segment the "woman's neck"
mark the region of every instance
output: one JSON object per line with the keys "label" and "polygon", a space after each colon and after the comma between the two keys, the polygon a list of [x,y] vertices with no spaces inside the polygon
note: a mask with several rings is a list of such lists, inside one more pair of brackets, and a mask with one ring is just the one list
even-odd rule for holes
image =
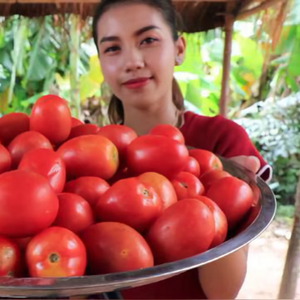
{"label": "woman's neck", "polygon": [[172,102],[172,105],[168,105],[162,106],[162,105],[145,110],[132,107],[124,107],[124,114],[125,116],[124,125],[131,127],[139,135],[144,135],[148,133],[151,129],[157,125],[162,124],[169,124],[176,127],[178,120],[178,110]]}

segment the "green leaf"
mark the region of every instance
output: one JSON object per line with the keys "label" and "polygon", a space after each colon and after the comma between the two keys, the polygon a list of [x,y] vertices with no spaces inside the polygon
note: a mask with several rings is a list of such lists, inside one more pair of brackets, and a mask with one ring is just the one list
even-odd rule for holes
{"label": "green leaf", "polygon": [[[252,71],[256,78],[260,76],[263,64],[263,55],[256,42],[248,38],[246,38],[238,34],[237,33],[234,37],[235,42],[237,42],[240,48],[241,57],[239,58],[240,60],[240,64]],[[233,59],[237,58],[233,56]]]}
{"label": "green leaf", "polygon": [[285,80],[288,86],[293,92],[297,93],[299,90],[299,88],[296,82],[295,78],[291,77],[293,76],[287,75],[289,76],[286,76]]}
{"label": "green leaf", "polygon": [[290,60],[288,68],[288,72],[293,76],[299,76],[300,74],[300,25],[297,30],[297,34],[295,37],[295,42],[292,54]]}
{"label": "green leaf", "polygon": [[0,49],[0,61],[3,66],[8,70],[11,72],[12,71],[12,67],[13,63],[10,55],[6,49],[4,48],[5,49]]}
{"label": "green leaf", "polygon": [[39,81],[45,79],[49,71],[53,68],[53,64],[55,64],[55,63],[52,58],[48,56],[47,52],[42,49],[40,49],[40,51],[36,53],[35,59],[32,63],[30,73],[28,73],[28,81]]}

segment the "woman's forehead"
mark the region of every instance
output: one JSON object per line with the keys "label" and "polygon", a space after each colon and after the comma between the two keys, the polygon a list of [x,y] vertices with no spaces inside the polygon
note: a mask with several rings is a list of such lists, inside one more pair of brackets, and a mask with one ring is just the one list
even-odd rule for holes
{"label": "woman's forehead", "polygon": [[155,8],[148,5],[136,3],[134,4],[126,4],[118,5],[109,9],[109,10],[102,15],[97,25],[98,35],[100,39],[105,36],[119,36],[124,34],[128,35],[133,34],[138,30],[145,27],[154,25],[162,30],[166,29],[167,26],[164,21],[162,14]]}

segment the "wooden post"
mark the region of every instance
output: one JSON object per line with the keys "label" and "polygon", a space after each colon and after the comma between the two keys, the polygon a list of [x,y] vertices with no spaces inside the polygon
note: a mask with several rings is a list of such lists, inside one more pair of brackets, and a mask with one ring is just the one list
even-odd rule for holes
{"label": "wooden post", "polygon": [[79,79],[79,71],[78,73],[79,65],[80,56],[79,58],[80,36],[81,32],[80,27],[80,16],[72,15],[70,21],[71,21],[71,25],[70,36],[71,34],[70,43],[70,81],[71,89],[70,93],[71,103],[71,109],[74,116],[78,118],[81,112],[80,94]]}
{"label": "wooden post", "polygon": [[227,13],[225,18],[225,41],[223,61],[223,70],[222,83],[221,94],[219,104],[219,114],[225,117],[227,116],[227,109],[229,102],[230,77],[231,63],[232,42],[232,38],[234,21],[234,17],[229,9],[227,9]]}
{"label": "wooden post", "polygon": [[294,299],[296,291],[300,268],[300,178],[299,178],[296,195],[295,202],[295,208],[294,223],[291,237],[290,241],[287,255],[283,274],[278,299]]}

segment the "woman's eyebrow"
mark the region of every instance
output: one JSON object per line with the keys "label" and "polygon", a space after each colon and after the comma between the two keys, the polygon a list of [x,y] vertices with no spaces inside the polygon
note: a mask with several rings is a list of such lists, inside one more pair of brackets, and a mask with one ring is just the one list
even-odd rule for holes
{"label": "woman's eyebrow", "polygon": [[[154,25],[150,25],[145,27],[144,27],[138,30],[133,34],[136,36],[138,36],[148,31],[155,29],[160,29],[160,28]],[[121,39],[117,36],[106,36],[101,39],[99,44],[101,44],[105,42],[119,41]]]}

